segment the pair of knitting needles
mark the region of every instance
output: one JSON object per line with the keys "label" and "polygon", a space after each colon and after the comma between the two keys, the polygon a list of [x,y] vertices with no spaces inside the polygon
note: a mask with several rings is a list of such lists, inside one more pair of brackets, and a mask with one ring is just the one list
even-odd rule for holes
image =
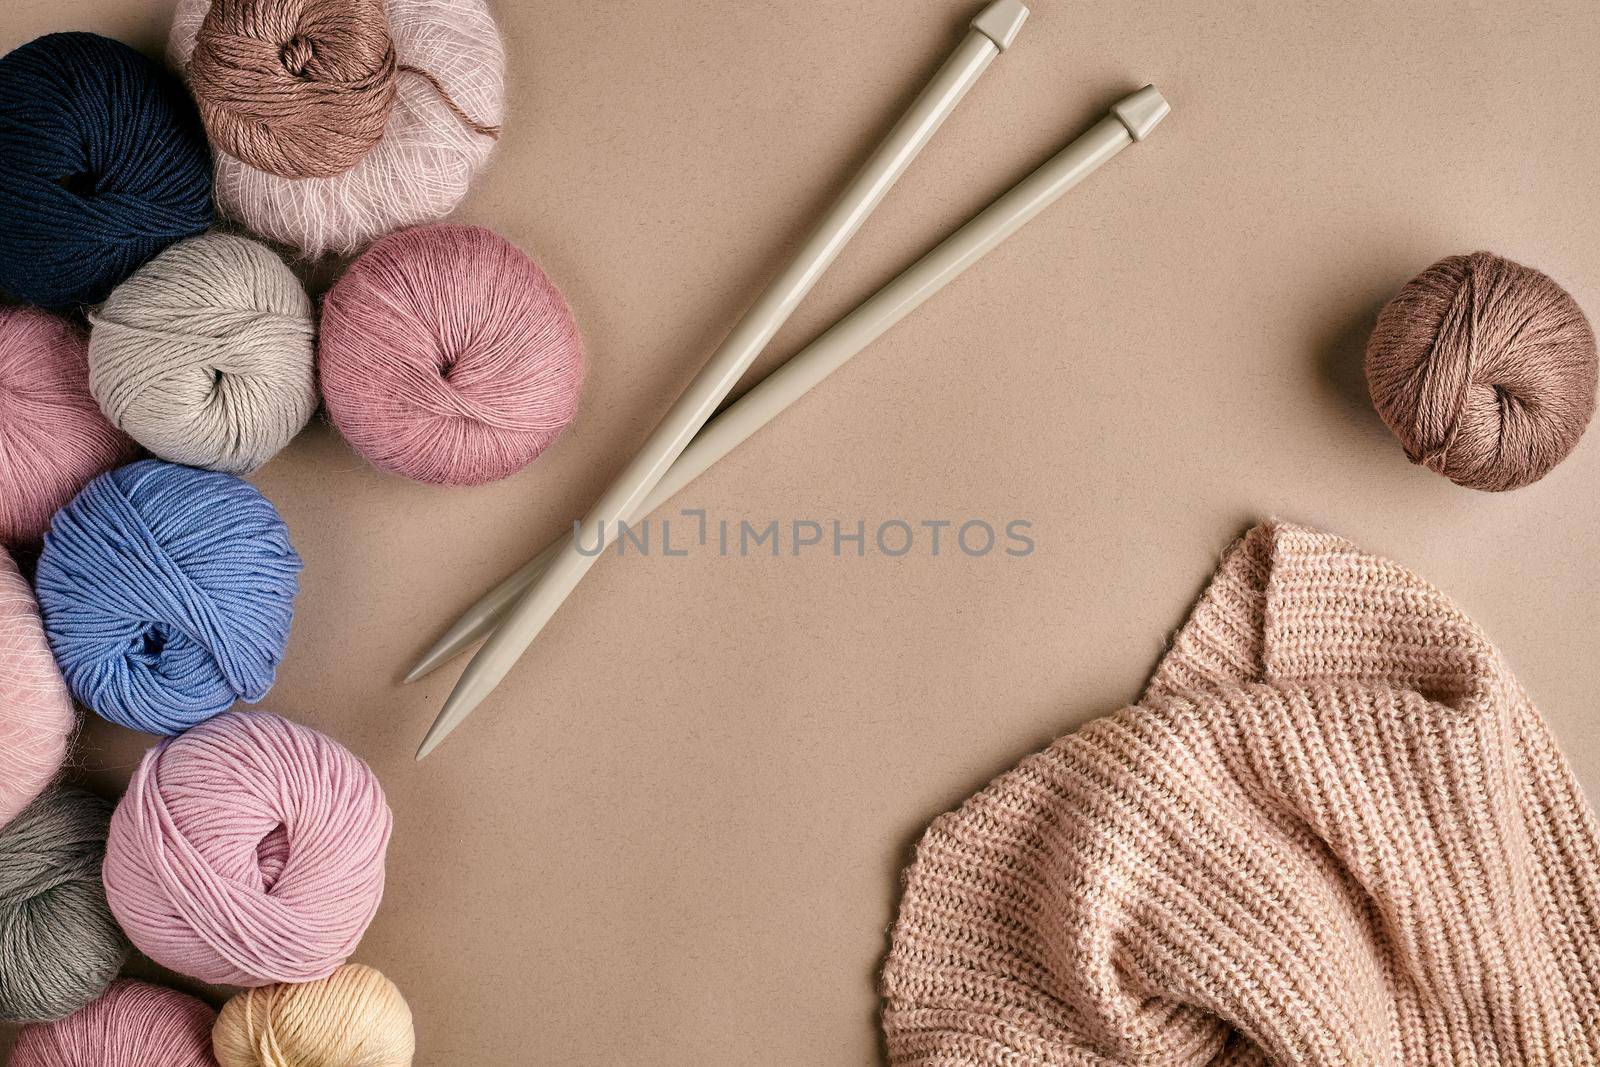
{"label": "pair of knitting needles", "polygon": [[1130,144],[1143,140],[1168,113],[1169,105],[1151,85],[1115,103],[1107,115],[721,413],[711,417],[746,370],[993,59],[1011,45],[1029,13],[1021,0],[995,0],[978,14],[961,44],[911,105],[782,272],[754,304],[663,419],[639,453],[596,504],[573,535],[557,541],[479,600],[422,658],[404,679],[415,681],[481,639],[489,639],[468,666],[420,746],[416,759],[424,759],[495,688],[575,587],[601,552],[578,550],[579,543],[603,547],[616,538],[620,525],[636,524],[1084,178]]}

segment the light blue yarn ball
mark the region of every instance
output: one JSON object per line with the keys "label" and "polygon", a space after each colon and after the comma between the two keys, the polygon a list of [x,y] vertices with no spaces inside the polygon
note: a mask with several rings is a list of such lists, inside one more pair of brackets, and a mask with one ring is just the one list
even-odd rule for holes
{"label": "light blue yarn ball", "polygon": [[236,700],[259,701],[271,687],[288,639],[301,562],[275,509],[253,486],[231,475],[144,459],[98,476],[55,516],[37,567],[37,592],[47,637],[70,690],[78,700],[107,720],[148,733],[174,735],[229,708]]}

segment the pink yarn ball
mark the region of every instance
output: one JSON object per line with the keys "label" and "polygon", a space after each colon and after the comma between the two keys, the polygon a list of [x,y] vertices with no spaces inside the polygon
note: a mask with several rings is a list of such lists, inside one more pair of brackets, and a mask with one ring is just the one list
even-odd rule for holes
{"label": "pink yarn ball", "polygon": [[325,298],[320,330],[319,361],[323,398],[334,424],[354,449],[377,467],[429,483],[453,485],[481,484],[510,475],[537,457],[574,418],[583,380],[583,355],[575,321],[559,290],[536,264],[507,239],[480,227],[441,224],[410,229],[380,240],[353,264]]}
{"label": "pink yarn ball", "polygon": [[152,749],[142,760],[113,816],[103,874],[110,909],[136,947],[159,964],[210,983],[249,986],[318,980],[331,974],[353,952],[379,905],[384,885],[384,860],[392,816],[370,767],[338,743],[314,730],[261,711],[221,714]]}
{"label": "pink yarn ball", "polygon": [[38,543],[55,512],[92,478],[132,455],[135,446],[106,420],[88,390],[87,336],[65,319],[32,308],[0,306],[0,545],[29,546]]}
{"label": "pink yarn ball", "polygon": [[201,1001],[177,991],[136,981],[115,981],[102,996],[70,1016],[48,1023],[27,1025],[20,1030],[10,1061],[10,1067],[216,1067],[210,1037],[217,1013]]}
{"label": "pink yarn ball", "polygon": [[0,827],[7,823],[50,784],[62,766],[76,722],[75,710],[44,634],[36,599],[9,554],[0,548]]}

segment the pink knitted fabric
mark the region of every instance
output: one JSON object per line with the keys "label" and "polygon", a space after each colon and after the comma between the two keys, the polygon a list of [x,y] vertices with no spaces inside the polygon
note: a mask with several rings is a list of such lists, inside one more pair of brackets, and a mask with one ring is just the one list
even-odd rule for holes
{"label": "pink knitted fabric", "polygon": [[112,818],[103,877],[111,910],[133,943],[155,962],[209,983],[248,986],[325,978],[351,955],[379,905],[384,883],[384,859],[392,818],[377,780],[365,763],[330,738],[269,713],[232,712],[219,715],[152,749],[142,760]]}
{"label": "pink knitted fabric", "polygon": [[928,829],[911,867],[882,982],[888,1050],[894,1064],[1435,1067],[1600,1064],[1600,859],[1595,818],[1535,709],[1484,635],[1440,593],[1403,568],[1330,536],[1288,525],[1262,525],[1231,552],[1137,705],[1093,723],[1029,759]]}
{"label": "pink knitted fabric", "polygon": [[9,554],[0,547],[0,826],[4,826],[52,781],[63,764],[76,721],[73,705],[47,642],[34,595]]}

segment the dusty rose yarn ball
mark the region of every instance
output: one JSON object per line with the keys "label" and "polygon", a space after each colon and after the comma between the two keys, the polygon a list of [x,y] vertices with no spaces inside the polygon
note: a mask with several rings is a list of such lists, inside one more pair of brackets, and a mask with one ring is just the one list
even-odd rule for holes
{"label": "dusty rose yarn ball", "polygon": [[411,229],[382,239],[353,264],[324,300],[318,355],[321,390],[332,422],[355,450],[376,466],[423,482],[451,485],[481,484],[510,475],[537,457],[570,422],[576,413],[583,377],[581,342],[571,311],[555,285],[533,261],[508,240],[482,227],[440,224]]}
{"label": "dusty rose yarn ball", "polygon": [[29,1025],[20,1030],[9,1067],[217,1067],[212,1053],[211,1030],[217,1013],[198,999],[170,989],[130,980],[115,981],[102,996],[68,1017],[50,1023]]}
{"label": "dusty rose yarn ball", "polygon": [[1464,486],[1487,491],[1511,490],[1539,480],[1574,449],[1595,408],[1597,375],[1596,339],[1582,310],[1562,287],[1539,271],[1484,251],[1444,258],[1410,281],[1380,314],[1366,351],[1366,374],[1374,406],[1412,459]]}
{"label": "dusty rose yarn ball", "polygon": [[30,546],[39,542],[55,512],[97,475],[132,455],[134,444],[107,422],[88,389],[87,335],[64,318],[26,307],[0,307],[0,544]]}
{"label": "dusty rose yarn ball", "polygon": [[347,749],[316,731],[266,712],[225,712],[159,745],[144,756],[113,816],[102,874],[112,913],[136,947],[159,964],[207,982],[252,987],[278,982],[307,982],[327,977],[350,956],[377,910],[384,888],[384,859],[391,828],[391,813],[371,768]]}

